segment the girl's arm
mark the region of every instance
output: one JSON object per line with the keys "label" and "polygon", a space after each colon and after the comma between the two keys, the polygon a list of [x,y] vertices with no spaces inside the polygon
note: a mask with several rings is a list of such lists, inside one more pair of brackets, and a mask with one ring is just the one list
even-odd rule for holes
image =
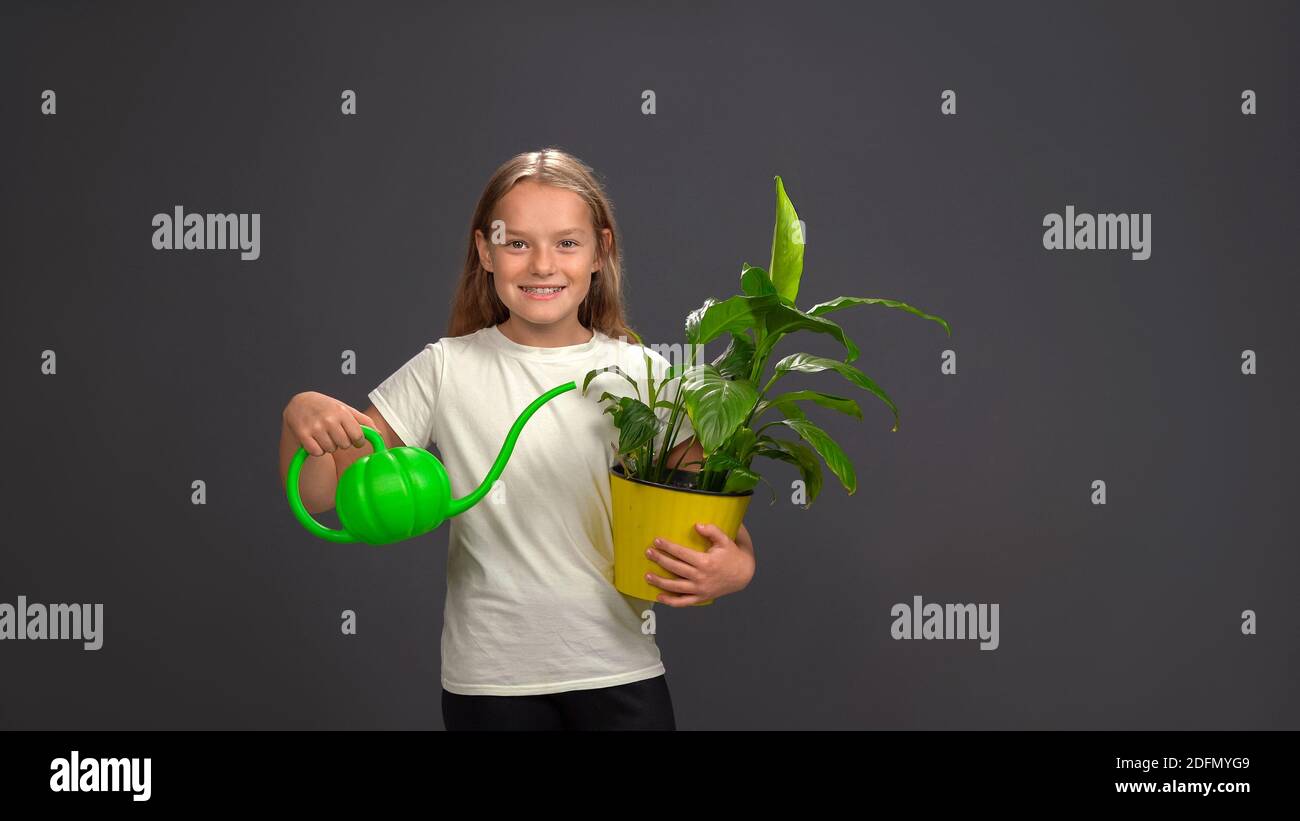
{"label": "girl's arm", "polygon": [[753,544],[750,535],[742,522],[740,525],[735,541],[739,547],[747,551],[753,557]]}
{"label": "girl's arm", "polygon": [[667,458],[667,465],[673,469],[679,469],[694,472],[700,472],[700,464],[685,464],[691,462],[704,462],[704,453],[695,436],[693,435],[672,449]]}

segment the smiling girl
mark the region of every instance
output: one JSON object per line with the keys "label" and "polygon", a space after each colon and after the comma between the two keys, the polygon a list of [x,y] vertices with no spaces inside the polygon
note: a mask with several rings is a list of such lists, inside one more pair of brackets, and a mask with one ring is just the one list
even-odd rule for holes
{"label": "smiling girl", "polygon": [[[450,521],[441,669],[443,718],[447,729],[676,729],[672,703],[655,635],[641,629],[653,603],[625,595],[613,587],[610,479],[618,432],[595,398],[605,393],[636,396],[630,384],[614,373],[595,377],[585,395],[571,390],[543,405],[524,427],[503,477],[483,502]],[[447,336],[427,345],[368,394],[372,404],[364,413],[319,392],[298,394],[285,409],[281,449],[282,480],[299,443],[311,454],[301,474],[301,495],[310,513],[331,508],[338,476],[357,459],[371,452],[359,425],[378,429],[388,446],[438,447],[457,497],[474,488],[490,468],[519,412],[544,392],[614,363],[645,380],[644,354],[650,356],[655,378],[662,378],[670,363],[656,351],[626,342],[632,336],[624,315],[619,235],[610,204],[590,168],[562,150],[549,149],[517,155],[492,174],[473,214],[465,264],[453,299]],[[744,589],[754,574],[753,544],[743,525],[734,541],[708,522],[697,528],[714,543],[704,554],[670,542],[647,551],[653,560],[678,578],[648,577],[662,592],[657,601],[678,607]],[[669,464],[704,458],[687,419],[673,445]]]}

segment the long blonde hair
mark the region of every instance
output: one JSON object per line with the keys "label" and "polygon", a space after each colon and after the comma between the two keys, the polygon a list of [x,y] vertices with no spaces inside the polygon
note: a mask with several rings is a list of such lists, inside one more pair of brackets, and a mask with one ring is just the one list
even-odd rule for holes
{"label": "long blonde hair", "polygon": [[[620,236],[611,204],[589,166],[560,148],[548,147],[538,151],[521,153],[502,164],[489,179],[474,211],[470,226],[465,262],[452,303],[447,336],[462,336],[505,321],[511,315],[499,298],[487,271],[482,267],[473,231],[478,228],[486,236],[492,236],[491,215],[498,202],[521,179],[527,178],[577,193],[589,207],[598,250],[598,271],[593,275],[588,293],[578,309],[578,320],[586,328],[599,330],[614,339],[623,336],[634,345],[636,337],[626,320],[622,291]],[[607,248],[601,239],[604,227],[611,230],[611,240]]]}

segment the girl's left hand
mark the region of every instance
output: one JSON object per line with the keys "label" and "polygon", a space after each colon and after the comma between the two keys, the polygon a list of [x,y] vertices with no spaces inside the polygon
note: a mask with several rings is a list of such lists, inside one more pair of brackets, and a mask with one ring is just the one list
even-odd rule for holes
{"label": "girl's left hand", "polygon": [[646,575],[647,582],[668,592],[659,594],[655,600],[676,607],[687,606],[739,591],[748,585],[755,572],[755,561],[752,549],[744,549],[713,524],[697,523],[696,530],[714,544],[706,551],[702,552],[662,539],[656,539],[654,545],[647,552],[647,556],[666,570],[680,577],[676,579],[666,578],[650,573]]}

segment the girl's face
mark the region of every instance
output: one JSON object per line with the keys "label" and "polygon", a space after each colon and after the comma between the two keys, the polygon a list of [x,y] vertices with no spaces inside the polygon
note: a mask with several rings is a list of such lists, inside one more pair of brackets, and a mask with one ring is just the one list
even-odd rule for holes
{"label": "girl's face", "polygon": [[[498,202],[492,219],[504,221],[504,231],[495,231],[497,243],[476,228],[475,237],[481,264],[492,273],[497,295],[509,310],[513,321],[536,326],[545,334],[578,326],[577,311],[589,290],[593,272],[599,268],[599,247],[589,208],[579,196],[572,192],[526,178],[521,180]],[[601,233],[604,242],[609,243],[611,231],[604,228]]]}

